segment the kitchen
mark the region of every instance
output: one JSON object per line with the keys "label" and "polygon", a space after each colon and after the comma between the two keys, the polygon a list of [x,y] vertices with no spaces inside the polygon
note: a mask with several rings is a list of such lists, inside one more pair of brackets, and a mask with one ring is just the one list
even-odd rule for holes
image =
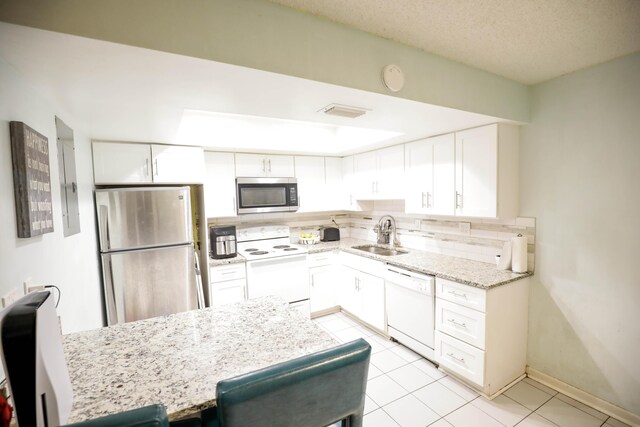
{"label": "kitchen", "polygon": [[[633,306],[638,300],[636,282],[627,266],[632,263],[638,229],[632,215],[639,202],[632,182],[637,182],[637,172],[632,159],[637,158],[635,113],[637,109],[637,59],[633,56],[530,88],[464,68],[468,82],[454,79],[455,72],[438,75],[439,93],[427,90],[432,78],[420,79],[401,63],[411,96],[424,96],[423,102],[453,107],[466,106],[465,110],[531,123],[522,130],[520,148],[520,217],[536,218],[536,272],[531,287],[528,365],[637,414],[637,367],[631,356],[636,349],[630,338],[638,335]],[[13,225],[5,227],[2,251],[4,277],[3,294],[32,275],[33,281],[64,284],[60,309],[64,332],[73,332],[102,325],[98,250],[88,251],[79,248],[98,248],[94,220],[91,140],[109,133],[81,131],[91,126],[92,117],[68,123],[75,130],[82,233],[66,240],[57,232],[27,241],[15,238]],[[52,142],[56,134],[51,117],[70,114],[57,107],[44,107],[42,95],[29,87],[40,81],[33,71],[16,69],[4,64],[3,69],[3,120],[21,120],[47,135]],[[331,81],[333,64],[312,57],[314,72],[333,83],[363,89],[369,83],[374,91],[384,91],[379,75],[388,58],[374,67],[359,66],[346,56],[334,60],[353,70],[342,74],[345,81]],[[161,126],[153,127],[143,120],[134,125],[126,117],[136,101],[131,99],[129,105],[122,105],[122,116],[106,127],[128,133],[127,141],[161,141]],[[364,214],[349,214],[348,221],[361,239],[372,240],[368,230],[383,213],[390,213],[397,219],[402,208],[387,201],[378,201]],[[302,14],[294,14],[300,22],[291,24],[299,31],[308,26],[336,37],[360,37],[358,32]],[[228,51],[221,51],[218,60],[258,68],[262,53],[254,47],[246,46],[235,51],[236,58]],[[5,164],[3,218],[14,218],[9,162],[10,152],[6,146],[2,154]],[[310,78],[292,62],[273,55],[270,71]],[[394,47],[408,56],[401,46],[372,37],[361,42]],[[108,61],[94,58],[106,74],[119,75]],[[256,3],[270,14],[280,15],[282,9],[273,5]],[[276,99],[284,85],[271,83],[261,92],[272,90]],[[582,94],[576,86],[595,87],[596,93]],[[131,64],[135,64],[145,52],[123,58]],[[565,110],[583,114],[577,117],[556,109],[556,105],[568,105]],[[167,115],[163,123],[173,123],[181,118]],[[618,86],[601,85],[601,79],[618,82]],[[558,143],[559,128],[570,132]],[[46,23],[32,25],[65,32]],[[377,207],[380,213],[369,220],[367,214]],[[216,28],[236,33],[222,22]],[[613,216],[610,208],[623,205],[632,209],[617,208]],[[404,230],[413,228],[409,217]],[[101,99],[88,89],[87,96]],[[426,58],[433,67],[439,62]],[[339,56],[340,51],[324,50]],[[563,353],[551,350],[565,347]],[[601,201],[594,206],[593,196]],[[602,148],[601,141],[606,141],[607,149]],[[106,86],[117,92],[118,86]],[[454,242],[447,249],[455,251]],[[95,105],[96,114],[102,107]]]}

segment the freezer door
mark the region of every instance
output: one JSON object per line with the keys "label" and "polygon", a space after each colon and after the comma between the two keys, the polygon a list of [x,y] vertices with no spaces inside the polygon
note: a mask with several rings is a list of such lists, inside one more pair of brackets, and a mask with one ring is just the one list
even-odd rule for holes
{"label": "freezer door", "polygon": [[95,194],[98,217],[101,252],[105,252],[179,244],[192,242],[190,194],[188,187],[134,188],[96,190]]}
{"label": "freezer door", "polygon": [[194,263],[194,253],[192,245],[177,246],[106,254],[102,255],[105,298],[107,306],[108,325],[133,321],[191,310],[197,308],[197,293]]}

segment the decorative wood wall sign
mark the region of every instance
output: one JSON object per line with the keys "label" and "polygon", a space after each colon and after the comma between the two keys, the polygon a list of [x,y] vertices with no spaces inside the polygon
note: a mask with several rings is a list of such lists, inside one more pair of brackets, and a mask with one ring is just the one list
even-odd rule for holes
{"label": "decorative wood wall sign", "polygon": [[12,121],[10,125],[10,130],[13,166],[14,190],[16,207],[17,227],[17,233],[19,238],[26,238],[53,232],[52,204],[49,163],[49,147],[47,138],[23,123]]}

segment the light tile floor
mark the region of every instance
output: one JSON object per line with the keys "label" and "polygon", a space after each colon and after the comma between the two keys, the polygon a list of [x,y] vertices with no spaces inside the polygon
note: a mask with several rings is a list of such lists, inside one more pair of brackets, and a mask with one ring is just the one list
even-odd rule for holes
{"label": "light tile floor", "polygon": [[438,369],[430,362],[399,344],[393,342],[360,325],[341,312],[314,319],[316,323],[339,341],[346,342],[360,337],[366,339],[372,346],[371,364],[369,370],[364,423],[364,427],[389,427],[393,426],[414,427],[501,427],[506,426],[531,427],[619,427],[627,425],[529,378],[524,379],[499,396],[490,401]]}

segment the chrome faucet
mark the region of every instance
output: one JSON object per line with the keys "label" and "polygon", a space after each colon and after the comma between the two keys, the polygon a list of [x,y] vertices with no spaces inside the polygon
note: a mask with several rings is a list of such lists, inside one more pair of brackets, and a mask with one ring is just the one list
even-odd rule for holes
{"label": "chrome faucet", "polygon": [[401,245],[397,237],[396,226],[395,220],[392,216],[388,215],[383,215],[380,219],[378,223],[374,228],[374,230],[377,234],[377,244],[391,244],[392,247]]}

